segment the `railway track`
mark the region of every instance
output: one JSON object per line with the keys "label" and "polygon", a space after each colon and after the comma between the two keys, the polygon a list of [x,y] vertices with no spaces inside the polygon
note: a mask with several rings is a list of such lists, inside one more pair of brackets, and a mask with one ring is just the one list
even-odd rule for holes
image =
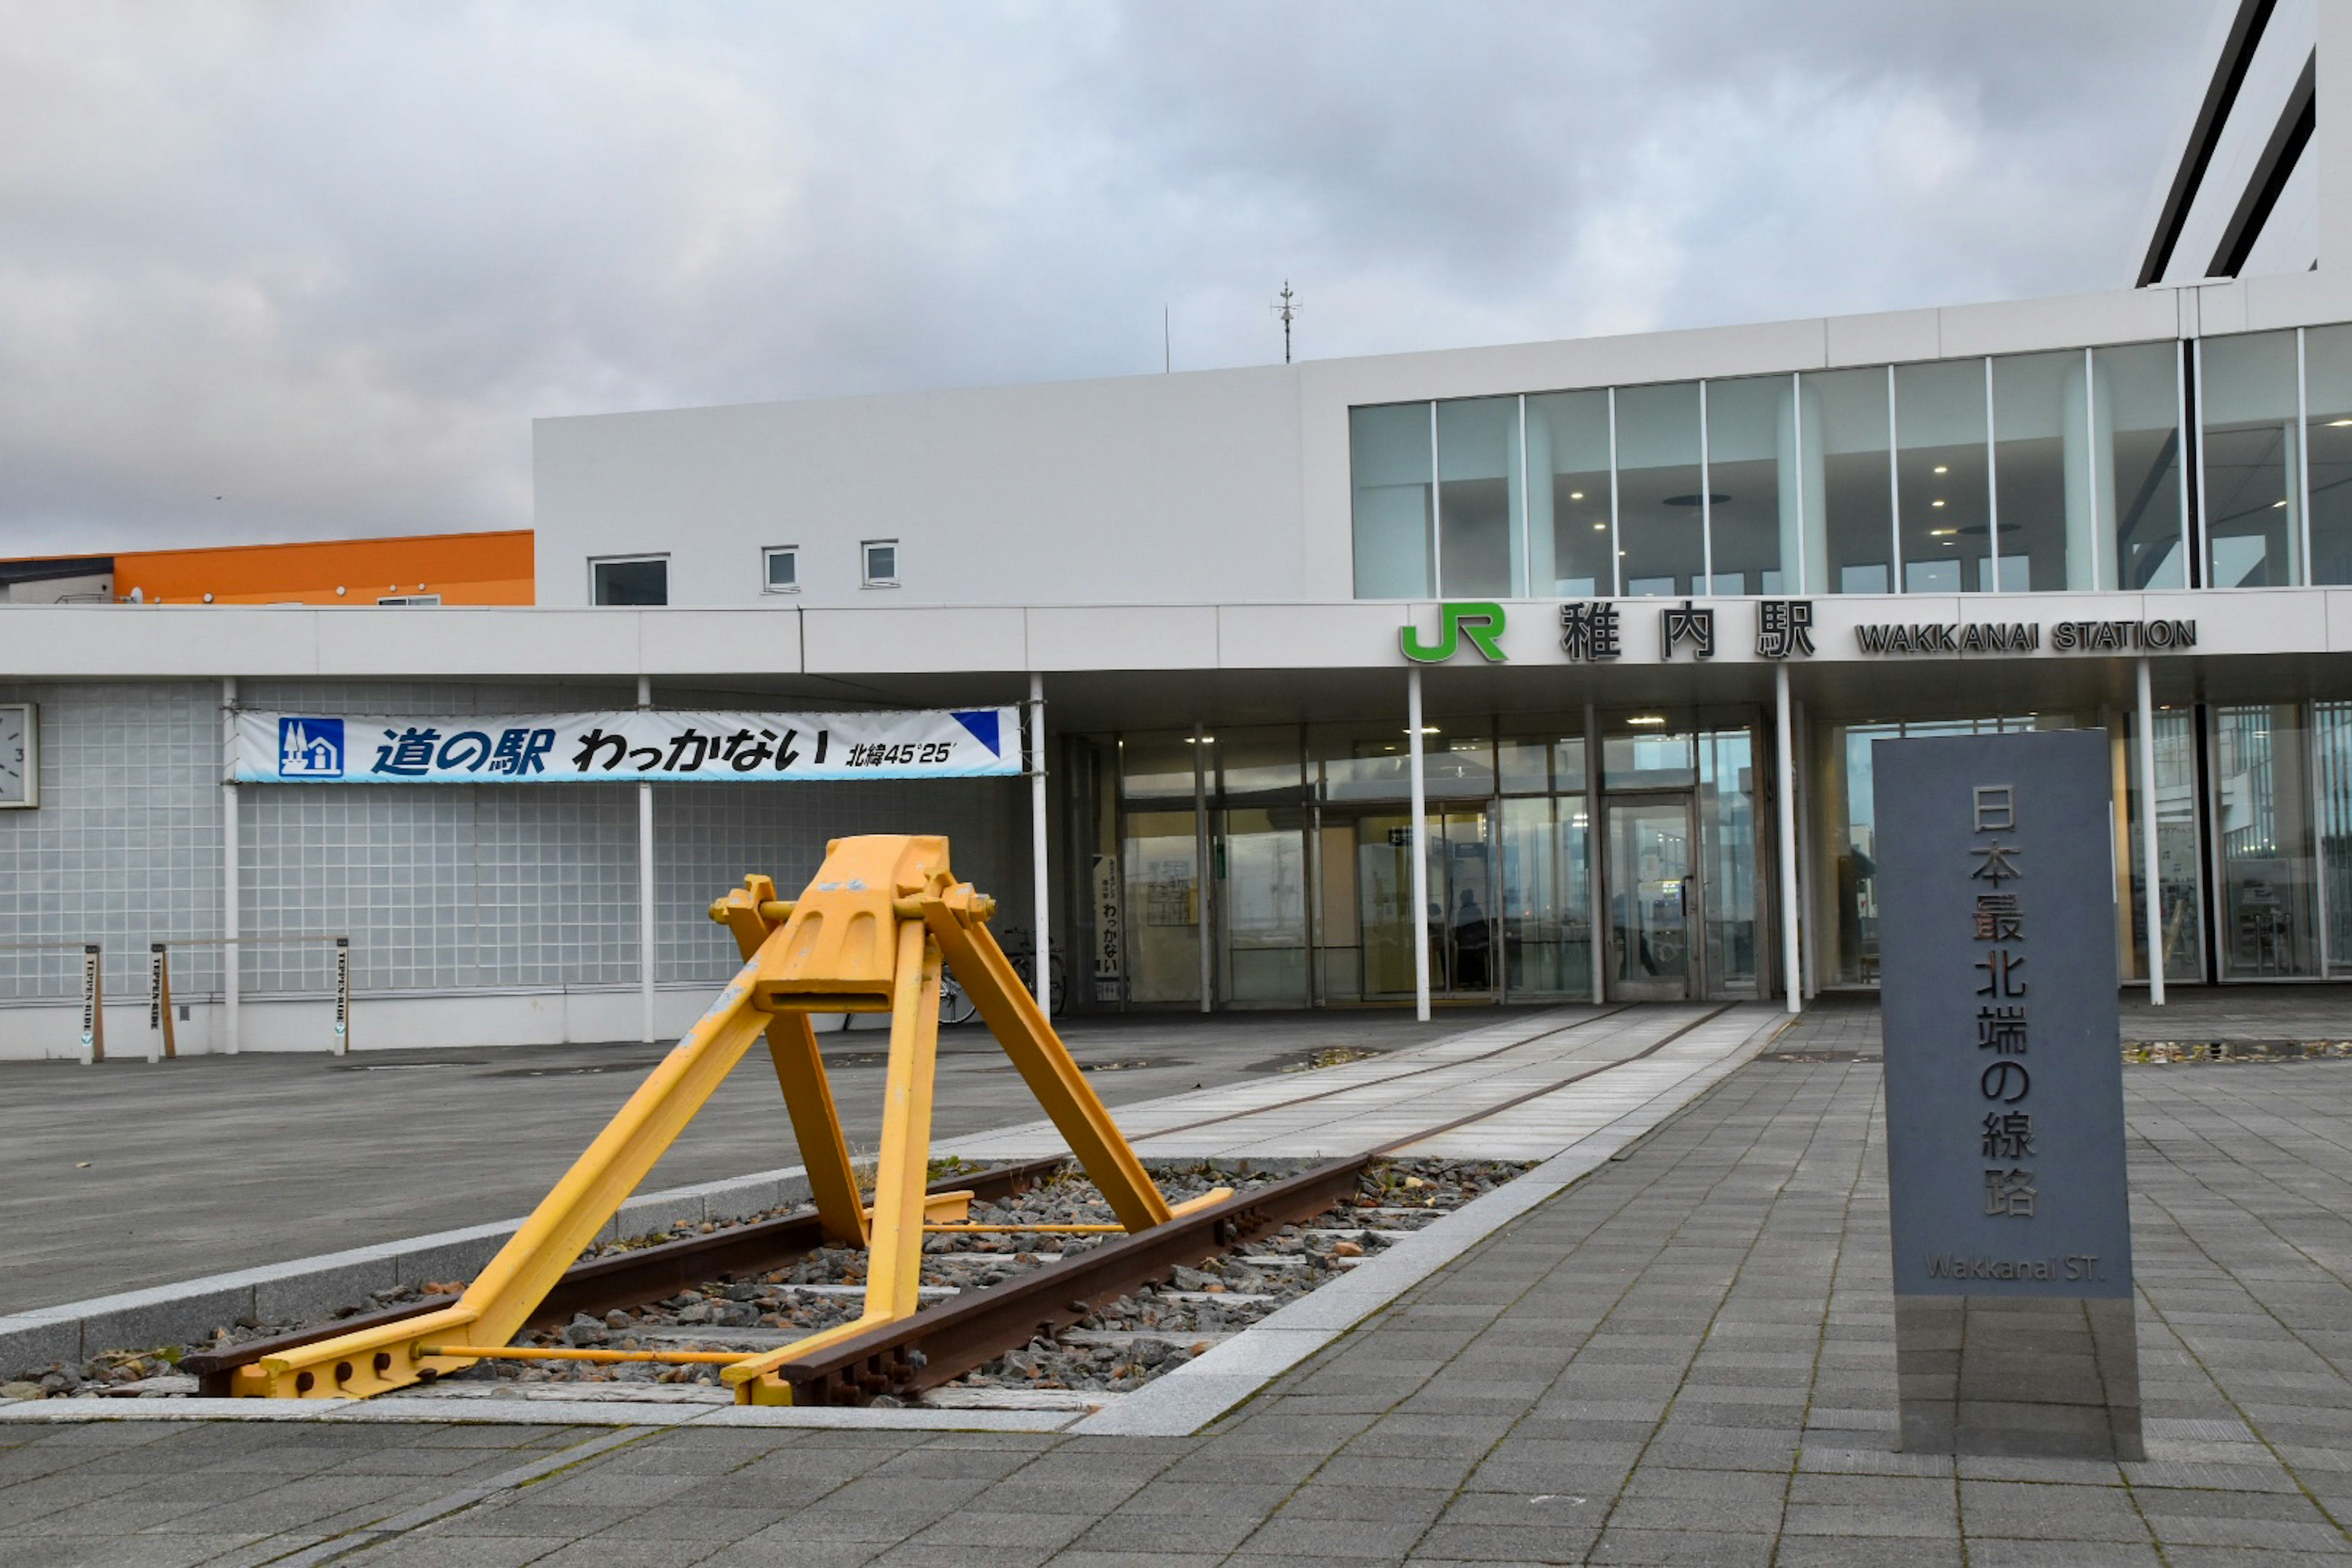
{"label": "railway track", "polygon": [[[1350,1201],[1374,1163],[1407,1146],[1462,1129],[1654,1055],[1729,1009],[1718,1006],[1702,1013],[1637,1051],[1553,1077],[1472,1112],[1421,1128],[1349,1158],[1336,1160],[1234,1194],[1223,1202],[1146,1230],[1112,1237],[995,1284],[958,1291],[911,1317],[839,1342],[780,1369],[795,1405],[859,1405],[884,1394],[901,1398],[946,1384],[1011,1352],[1067,1331],[1118,1299],[1238,1251]],[[565,1273],[530,1320],[536,1331],[669,1300],[714,1280],[758,1277],[790,1266],[815,1253],[825,1239],[814,1209],[583,1260]],[[269,1355],[379,1323],[393,1323],[448,1306],[456,1297],[438,1295],[182,1357],[179,1372],[194,1376],[197,1394],[227,1395],[238,1369]],[[931,1191],[971,1190],[978,1203],[1002,1202],[1052,1180],[1069,1164],[1059,1155],[944,1178]],[[1381,1087],[1495,1060],[1623,1013],[1611,1008],[1495,1048],[1370,1080]],[[1314,1090],[1214,1117],[1136,1131],[1138,1143],[1334,1099],[1369,1085],[1358,1083]],[[695,1352],[615,1352],[610,1359],[691,1363]]]}

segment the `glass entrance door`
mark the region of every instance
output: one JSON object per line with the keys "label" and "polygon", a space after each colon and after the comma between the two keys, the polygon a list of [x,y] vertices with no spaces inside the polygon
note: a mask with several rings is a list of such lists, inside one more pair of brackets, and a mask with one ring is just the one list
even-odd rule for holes
{"label": "glass entrance door", "polygon": [[1695,875],[1691,800],[1685,794],[1614,799],[1607,805],[1607,887],[1609,898],[1609,993],[1612,1000],[1685,1000],[1701,992],[1691,937],[1702,925]]}
{"label": "glass entrance door", "polygon": [[[1429,812],[1426,816],[1429,974],[1433,996],[1491,998],[1499,985],[1488,811],[1482,807]],[[1408,814],[1368,814],[1353,821],[1354,931],[1361,950],[1360,999],[1411,997],[1415,992],[1412,816]],[[1327,816],[1325,946],[1346,926],[1330,907],[1335,880],[1328,869],[1333,824]],[[1327,962],[1327,977],[1336,973]]]}

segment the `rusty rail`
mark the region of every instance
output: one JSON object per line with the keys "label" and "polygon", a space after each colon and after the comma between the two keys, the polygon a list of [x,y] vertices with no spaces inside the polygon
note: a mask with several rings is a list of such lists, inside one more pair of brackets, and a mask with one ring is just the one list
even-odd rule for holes
{"label": "rusty rail", "polygon": [[1235,1196],[1219,1205],[1125,1237],[996,1286],[976,1290],[778,1369],[777,1376],[791,1385],[795,1405],[858,1404],[879,1394],[898,1394],[938,1385],[1026,1343],[1080,1321],[1101,1304],[1168,1279],[1176,1267],[1194,1265],[1291,1223],[1328,1211],[1353,1192],[1375,1156],[1368,1155],[1322,1165]]}
{"label": "rusty rail", "polygon": [[[646,1247],[583,1259],[568,1269],[531,1318],[532,1327],[563,1323],[581,1311],[595,1313],[661,1300],[719,1276],[768,1269],[819,1248],[825,1239],[814,1207],[789,1215]],[[199,1395],[227,1398],[236,1370],[268,1355],[352,1331],[415,1318],[455,1303],[455,1295],[436,1295],[183,1358],[179,1369],[197,1377]],[[1066,1155],[947,1177],[929,1184],[930,1193],[969,1190],[982,1202],[1013,1196],[1045,1181],[1070,1163]]]}

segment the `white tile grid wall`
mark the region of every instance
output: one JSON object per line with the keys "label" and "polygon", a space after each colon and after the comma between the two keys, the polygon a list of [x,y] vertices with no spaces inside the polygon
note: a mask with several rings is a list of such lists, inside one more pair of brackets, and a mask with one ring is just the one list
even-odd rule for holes
{"label": "white tile grid wall", "polygon": [[957,875],[1000,900],[998,924],[1025,923],[1031,904],[1025,784],[1018,780],[907,781],[816,784],[704,784],[656,786],[654,804],[656,879],[656,974],[664,982],[722,982],[739,963],[732,939],[707,917],[709,904],[754,871],[772,875],[782,897],[793,897],[819,868],[828,838],[871,833],[943,833],[950,838],[950,862]]}
{"label": "white tile grid wall", "polygon": [[[110,997],[144,996],[152,941],[218,935],[220,827],[218,688],[207,682],[0,686],[0,702],[39,703],[40,805],[0,813],[0,943],[99,942],[104,949],[106,991]],[[0,951],[0,1001],[71,998],[81,990],[81,953]],[[220,950],[194,947],[173,957],[174,990],[198,994],[219,989]]]}
{"label": "white tile grid wall", "polygon": [[[359,991],[522,989],[631,984],[637,974],[636,855],[634,792],[626,786],[248,786],[241,793],[241,917],[247,934],[347,934],[352,941],[353,987]],[[239,700],[247,708],[396,716],[570,710],[632,706],[634,687],[378,682],[317,683],[246,681]],[[325,994],[333,981],[330,943],[249,944],[241,979],[247,994]]]}

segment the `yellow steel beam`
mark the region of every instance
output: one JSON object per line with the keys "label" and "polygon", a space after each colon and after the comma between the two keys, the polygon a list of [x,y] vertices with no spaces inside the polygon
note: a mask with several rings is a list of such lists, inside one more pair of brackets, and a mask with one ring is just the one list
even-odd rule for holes
{"label": "yellow steel beam", "polygon": [[877,1326],[912,1316],[918,1309],[936,1063],[941,951],[919,921],[898,923],[890,1044],[864,1310],[858,1319],[782,1348],[736,1363],[720,1373],[741,1404],[790,1404],[791,1386],[772,1375],[779,1366]]}
{"label": "yellow steel beam", "polygon": [[[866,1242],[866,1214],[834,1098],[807,1013],[793,1011],[774,1013],[767,1028],[767,1043],[824,1234],[830,1239],[860,1247]],[[711,917],[728,926],[746,961],[756,955],[780,925],[759,913],[762,907],[775,902],[773,879],[757,874],[746,878],[744,886],[711,906]]]}
{"label": "yellow steel beam", "polygon": [[237,1371],[234,1393],[282,1397],[362,1397],[415,1384],[424,1371],[458,1371],[470,1361],[423,1355],[421,1346],[455,1341],[503,1345],[526,1325],[531,1312],[647,1173],[766,1026],[768,1018],[750,1005],[758,963],[747,963],[688,1034],[652,1072],[517,1232],[451,1307],[415,1318],[286,1350]]}
{"label": "yellow steel beam", "polygon": [[984,921],[989,905],[964,884],[929,892],[919,899],[926,924],[994,1036],[1122,1224],[1132,1232],[1167,1222],[1171,1208],[1008,960]]}

